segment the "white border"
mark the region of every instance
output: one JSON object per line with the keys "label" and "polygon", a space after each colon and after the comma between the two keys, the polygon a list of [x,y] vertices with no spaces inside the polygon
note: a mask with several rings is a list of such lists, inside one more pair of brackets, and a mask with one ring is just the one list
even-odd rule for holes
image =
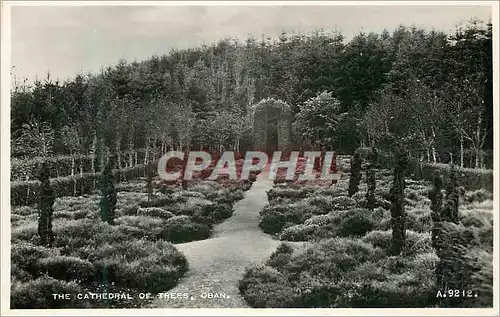
{"label": "white border", "polygon": [[[0,144],[1,148],[0,181],[0,197],[2,216],[1,226],[2,230],[1,245],[1,316],[77,316],[97,316],[101,315],[120,316],[140,315],[145,316],[163,316],[167,315],[186,316],[300,316],[304,315],[319,316],[419,316],[432,315],[455,316],[469,315],[478,316],[500,316],[498,292],[499,264],[498,244],[499,234],[499,183],[498,172],[500,163],[498,154],[499,148],[499,60],[499,3],[495,1],[335,1],[212,1],[50,1],[2,1],[0,5],[1,19],[1,71]],[[10,150],[10,52],[10,7],[15,6],[180,6],[189,6],[199,5],[208,6],[240,6],[305,5],[309,6],[322,5],[347,6],[384,6],[447,5],[451,6],[464,5],[487,5],[492,7],[493,39],[493,50],[494,146],[494,273],[494,309],[476,309],[460,308],[454,309],[436,308],[414,309],[257,309],[250,308],[232,309],[87,309],[62,309],[10,310]]]}

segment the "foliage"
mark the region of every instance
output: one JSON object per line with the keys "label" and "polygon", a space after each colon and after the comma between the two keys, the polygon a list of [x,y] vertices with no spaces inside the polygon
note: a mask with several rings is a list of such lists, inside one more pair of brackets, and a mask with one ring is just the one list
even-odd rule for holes
{"label": "foliage", "polygon": [[55,195],[50,183],[49,176],[49,170],[47,165],[43,164],[40,172],[39,179],[41,183],[39,192],[38,215],[38,233],[40,237],[40,242],[42,245],[51,246],[54,240],[54,235],[52,229],[53,206],[55,199]]}
{"label": "foliage", "polygon": [[102,197],[100,203],[100,211],[101,219],[109,224],[113,224],[114,222],[116,205],[117,201],[117,195],[114,187],[114,183],[112,171],[112,160],[110,160],[103,170],[101,178],[101,189]]}
{"label": "foliage", "polygon": [[321,144],[327,144],[331,146],[336,139],[336,133],[339,129],[340,121],[347,115],[346,113],[340,114],[340,101],[332,96],[332,92],[324,92],[320,93],[315,97],[308,100],[299,106],[299,111],[296,116],[297,133],[302,137],[304,144],[313,144],[317,142]]}
{"label": "foliage", "polygon": [[361,165],[362,165],[360,152],[358,151],[357,150],[351,160],[350,176],[349,183],[349,196],[351,197],[359,190],[358,187],[361,180]]}
{"label": "foliage", "polygon": [[393,184],[390,191],[391,205],[391,219],[393,236],[392,243],[392,252],[395,256],[400,253],[404,246],[406,237],[406,232],[405,225],[406,219],[404,194],[405,186],[404,172],[408,163],[408,159],[405,153],[400,151],[397,158],[396,165],[394,168]]}
{"label": "foliage", "polygon": [[376,203],[375,193],[376,187],[376,181],[374,168],[376,167],[377,161],[377,150],[373,147],[368,157],[368,164],[366,168],[366,173],[367,191],[366,196],[367,204],[367,208],[372,211],[374,210]]}

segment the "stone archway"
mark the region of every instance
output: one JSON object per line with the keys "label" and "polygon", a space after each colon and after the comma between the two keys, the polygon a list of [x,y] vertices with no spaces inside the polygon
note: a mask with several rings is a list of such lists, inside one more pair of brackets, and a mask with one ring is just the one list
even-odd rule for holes
{"label": "stone archway", "polygon": [[271,99],[263,99],[255,106],[253,114],[254,136],[254,150],[270,153],[274,151],[285,151],[290,150],[292,133],[292,121],[293,115],[290,106],[283,101]]}

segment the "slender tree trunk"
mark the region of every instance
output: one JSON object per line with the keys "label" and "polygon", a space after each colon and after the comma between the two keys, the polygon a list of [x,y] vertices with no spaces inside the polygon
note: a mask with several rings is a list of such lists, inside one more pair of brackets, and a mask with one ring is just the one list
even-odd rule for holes
{"label": "slender tree trunk", "polygon": [[479,149],[476,147],[474,147],[475,157],[475,169],[480,168],[480,149]]}
{"label": "slender tree trunk", "polygon": [[460,134],[460,167],[463,168],[464,166],[464,139],[463,134]]}
{"label": "slender tree trunk", "polygon": [[77,188],[76,179],[77,178],[73,177],[75,174],[75,161],[74,154],[72,153],[69,154],[72,156],[71,161],[71,175],[73,178],[73,196],[76,196],[76,191],[77,193],[76,186]]}

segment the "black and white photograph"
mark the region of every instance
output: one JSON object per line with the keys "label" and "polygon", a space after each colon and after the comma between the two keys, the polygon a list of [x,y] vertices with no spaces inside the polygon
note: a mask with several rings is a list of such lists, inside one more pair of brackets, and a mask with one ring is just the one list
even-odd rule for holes
{"label": "black and white photograph", "polygon": [[206,308],[218,316],[230,314],[251,315],[265,307],[265,313],[334,315],[351,308],[361,315],[419,311],[424,315],[452,309],[456,315],[498,315],[498,52],[498,2],[414,2],[392,1],[366,3],[333,1],[245,2],[140,2],[2,1],[1,201],[2,205],[2,315],[66,313],[84,315],[98,308],[105,314],[203,314]]}

